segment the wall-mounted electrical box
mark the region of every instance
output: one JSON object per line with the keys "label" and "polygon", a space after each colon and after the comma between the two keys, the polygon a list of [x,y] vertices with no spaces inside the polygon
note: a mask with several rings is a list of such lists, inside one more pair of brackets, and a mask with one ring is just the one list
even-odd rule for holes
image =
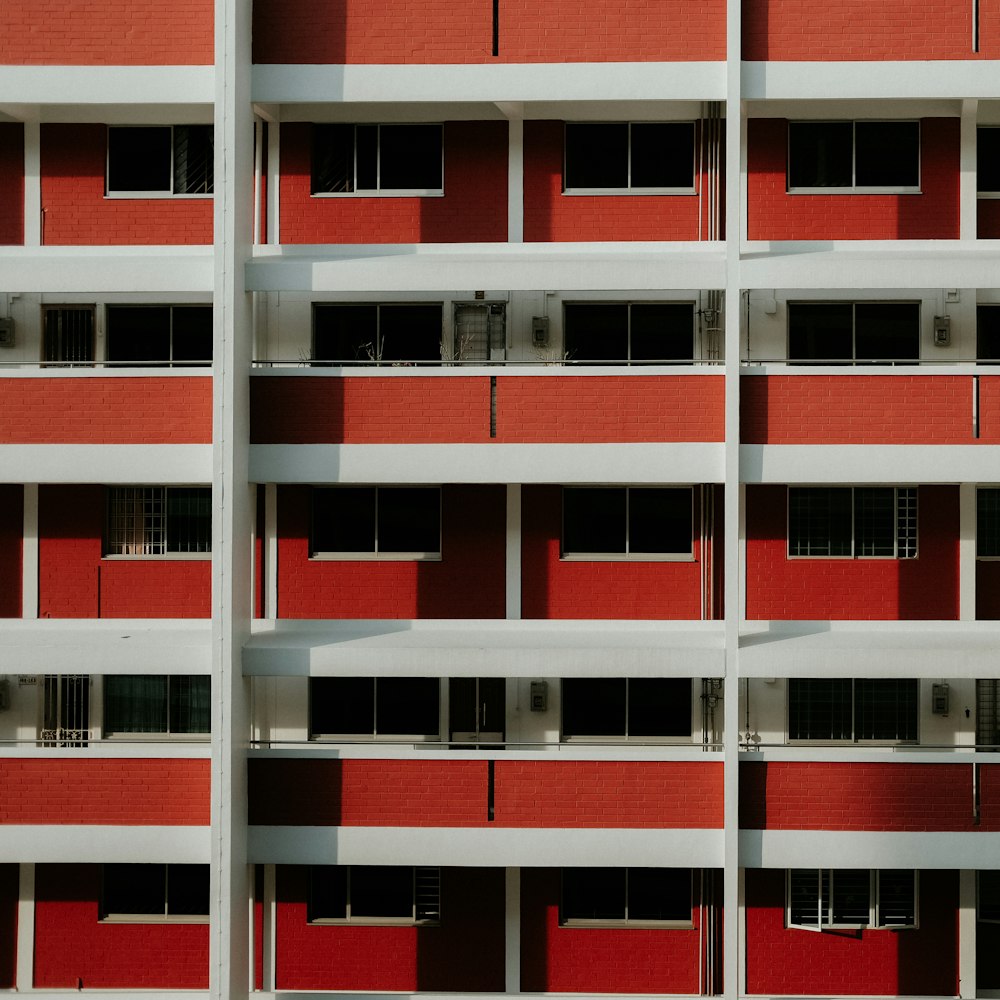
{"label": "wall-mounted electrical box", "polygon": [[932,684],[932,713],[936,715],[947,715],[949,711],[949,685],[946,683]]}
{"label": "wall-mounted electrical box", "polygon": [[0,348],[13,348],[15,345],[14,322],[12,318],[0,318]]}
{"label": "wall-mounted electrical box", "polygon": [[951,316],[935,316],[933,322],[934,338],[934,345],[938,347],[945,347],[950,346],[951,340]]}
{"label": "wall-mounted electrical box", "polygon": [[548,703],[548,682],[544,681],[533,681],[530,685],[530,711],[535,712],[543,712],[547,711]]}
{"label": "wall-mounted electrical box", "polygon": [[537,317],[532,317],[532,346],[538,348],[544,348],[548,346],[549,342],[549,318],[546,316]]}

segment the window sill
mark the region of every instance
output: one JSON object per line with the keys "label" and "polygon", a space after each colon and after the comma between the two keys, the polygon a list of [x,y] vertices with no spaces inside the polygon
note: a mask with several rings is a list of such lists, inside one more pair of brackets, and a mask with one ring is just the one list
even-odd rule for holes
{"label": "window sill", "polygon": [[376,917],[366,917],[364,918],[314,918],[307,921],[308,925],[319,926],[401,926],[440,927],[440,920],[419,920],[411,918]]}
{"label": "window sill", "polygon": [[104,733],[101,739],[108,742],[135,743],[148,742],[165,743],[201,743],[206,744],[211,741],[211,733],[132,732],[117,731],[110,733]]}
{"label": "window sill", "polygon": [[161,191],[133,192],[127,192],[107,191],[104,196],[106,200],[210,200],[214,199],[214,194],[184,194]]}
{"label": "window sill", "polygon": [[311,198],[333,199],[401,198],[410,198],[417,197],[426,198],[445,197],[444,189],[389,189],[387,190],[367,190],[348,192],[311,192]]}
{"label": "window sill", "polygon": [[919,195],[923,193],[921,187],[890,187],[816,187],[786,188],[786,193],[791,195]]}
{"label": "window sill", "polygon": [[440,743],[441,739],[439,734],[379,734],[355,733],[345,733],[341,734],[309,734],[309,741],[313,743],[330,743],[385,744],[408,744],[425,742],[432,743]]}
{"label": "window sill", "polygon": [[692,563],[696,561],[694,555],[690,553],[664,553],[660,554],[654,553],[565,553],[560,556],[560,561],[565,562],[675,562]]}
{"label": "window sill", "polygon": [[867,561],[880,562],[893,561],[908,562],[916,559],[918,556],[910,556],[902,557],[897,555],[887,556],[864,556],[846,555],[842,556],[832,555],[794,555],[789,553],[786,558],[790,561],[821,560],[826,561]]}
{"label": "window sill", "polygon": [[111,914],[100,917],[99,923],[118,924],[209,924],[209,915],[166,915],[152,914],[148,915],[142,914]]}
{"label": "window sill", "polygon": [[316,562],[330,561],[334,562],[351,561],[376,562],[417,561],[438,562],[442,561],[442,553],[414,552],[394,552],[388,553],[354,552],[334,553],[321,552],[310,554],[309,559]]}
{"label": "window sill", "polygon": [[167,553],[163,554],[102,554],[102,561],[153,561],[157,562],[184,561],[197,561],[210,562],[212,558],[212,553]]}
{"label": "window sill", "polygon": [[1000,191],[979,191],[977,194],[977,199],[982,200],[996,200],[1000,199]]}
{"label": "window sill", "polygon": [[566,919],[559,922],[559,928],[564,929],[663,929],[694,930],[693,921],[658,920],[596,919]]}
{"label": "window sill", "polygon": [[594,735],[577,734],[572,736],[560,736],[560,743],[564,745],[606,746],[613,747],[643,745],[670,746],[691,746],[693,739],[691,734],[678,735],[622,736]]}
{"label": "window sill", "polygon": [[669,188],[636,188],[625,187],[621,188],[583,188],[563,189],[562,194],[570,197],[581,196],[694,196],[698,194],[697,188],[691,187]]}

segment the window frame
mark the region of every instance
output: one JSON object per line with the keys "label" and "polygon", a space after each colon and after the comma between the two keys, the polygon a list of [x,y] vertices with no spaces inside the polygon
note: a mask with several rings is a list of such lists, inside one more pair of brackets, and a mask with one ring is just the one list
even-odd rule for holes
{"label": "window frame", "polygon": [[[616,195],[620,196],[647,195],[697,195],[699,188],[698,163],[699,124],[697,120],[680,119],[676,120],[620,120],[598,121],[563,121],[562,196]],[[692,182],[690,186],[633,186],[631,182],[633,149],[632,142],[632,129],[633,125],[690,125],[692,132],[692,157],[691,172]],[[628,128],[626,176],[629,180],[625,186],[570,187],[567,182],[568,172],[568,148],[567,130],[573,126],[624,125]]]}
{"label": "window frame", "polygon": [[[170,914],[169,909],[169,880],[171,867],[204,867],[205,875],[209,875],[209,865],[177,865],[173,863],[157,863],[156,867],[164,868],[163,895],[163,913],[136,913],[108,911],[105,900],[107,895],[106,884],[109,869],[118,870],[135,866],[123,863],[118,865],[102,864],[98,908],[98,920],[102,923],[131,924],[207,924],[211,918],[208,910],[203,914]],[[206,884],[206,896],[209,888]]]}
{"label": "window frame", "polygon": [[[694,300],[685,299],[667,300],[615,300],[611,299],[579,300],[568,299],[562,302],[562,363],[572,366],[690,366],[699,362],[698,351],[698,303]],[[691,307],[691,352],[689,357],[672,359],[633,359],[633,309],[637,307]],[[625,335],[626,341],[626,357],[603,359],[591,359],[570,357],[567,345],[569,325],[567,321],[568,309],[610,306],[624,308],[626,323]]]}
{"label": "window frame", "polygon": [[[922,194],[922,120],[909,118],[891,119],[885,118],[863,119],[791,119],[787,120],[786,141],[786,195],[815,195],[916,194]],[[917,128],[917,185],[860,185],[856,184],[857,170],[857,124],[900,124],[913,123]],[[792,161],[792,128],[797,125],[842,125],[848,122],[852,125],[851,159],[852,165],[852,184],[848,186],[791,186]]]}
{"label": "window frame", "polygon": [[625,910],[623,917],[607,918],[609,917],[595,918],[569,917],[565,915],[565,884],[567,871],[585,873],[592,869],[585,867],[560,868],[560,890],[558,916],[558,925],[559,929],[602,928],[639,929],[671,929],[688,930],[693,929],[694,887],[694,875],[695,869],[680,867],[679,871],[688,871],[688,903],[689,919],[685,920],[639,918],[633,919],[628,916],[630,901],[629,885],[631,872],[642,872],[646,870],[638,865],[612,869],[623,874]]}
{"label": "window frame", "polygon": [[[986,131],[996,133],[993,137],[996,149],[989,151],[995,154],[1000,154],[1000,124],[985,124],[977,124],[977,200],[993,200],[1000,199],[1000,185],[996,188],[980,188],[979,183],[982,145],[980,141],[980,134]],[[1000,164],[997,169],[1000,170]]]}
{"label": "window frame", "polygon": [[[1000,561],[1000,487],[984,486],[977,486],[976,493],[977,508],[976,529],[977,546],[976,551],[976,560],[983,562]],[[982,535],[981,522],[983,515],[983,508],[982,497],[988,493],[993,502],[994,510],[989,514],[997,520],[992,530],[996,539],[990,547],[996,550],[987,553],[981,552]]]}
{"label": "window frame", "polygon": [[[440,300],[416,300],[395,302],[365,301],[315,301],[311,302],[310,367],[397,367],[440,366],[443,360],[445,351],[444,314],[444,302]],[[385,336],[383,332],[383,309],[400,310],[410,308],[430,309],[436,307],[439,312],[437,357],[431,358],[383,359]],[[375,323],[372,340],[358,346],[371,348],[368,358],[342,359],[327,359],[317,356],[318,316],[327,311],[331,312],[340,309],[370,308],[375,310]]]}
{"label": "window frame", "polygon": [[[191,561],[207,561],[213,558],[213,541],[211,537],[211,487],[198,484],[185,485],[134,484],[109,486],[105,488],[105,518],[101,560]],[[169,493],[178,490],[198,490],[208,495],[209,511],[207,548],[201,547],[184,551],[169,551],[170,535]],[[113,509],[117,495],[122,503],[134,503],[141,499],[136,496],[129,500],[125,491],[160,491],[160,499],[142,496],[141,502],[144,506],[149,501],[162,504],[162,529],[150,528],[144,521],[142,548],[162,546],[163,552],[133,552],[113,551],[113,543],[119,531],[113,525]],[[150,536],[155,538],[158,531],[162,531],[162,542],[149,540]]]}
{"label": "window frame", "polygon": [[208,729],[187,731],[171,729],[171,683],[180,680],[189,680],[193,678],[203,678],[208,681],[208,697],[211,697],[211,677],[205,674],[190,674],[138,675],[148,677],[166,677],[164,714],[167,722],[167,728],[162,731],[109,730],[108,721],[110,714],[108,708],[109,682],[121,677],[128,677],[137,675],[109,674],[103,677],[101,688],[101,729],[102,739],[126,742],[207,742],[211,737],[211,721],[209,717]]}
{"label": "window frame", "polygon": [[[786,869],[785,888],[785,928],[815,932],[846,930],[868,930],[907,931],[919,929],[919,869],[912,869],[913,883],[913,922],[905,924],[888,924],[883,921],[881,915],[884,908],[881,890],[881,869],[868,869],[869,880],[868,897],[869,920],[865,923],[839,922],[833,920],[835,881],[835,873],[839,871],[866,871],[862,869]],[[792,871],[816,871],[816,902],[818,919],[816,924],[794,923],[792,917]],[[829,894],[827,904],[824,908],[827,919],[823,920],[819,913],[822,902],[822,891],[824,878],[828,878]]]}
{"label": "window frame", "polygon": [[[41,305],[40,368],[91,368],[96,366],[97,322],[97,310],[94,304],[55,303]],[[83,325],[89,322],[90,331],[84,331],[87,341],[85,353],[89,353],[89,358],[75,359],[66,359],[66,338],[72,336],[73,332],[64,329],[68,320],[68,314],[77,314],[90,317]],[[50,334],[55,337],[56,343],[50,344],[49,315],[57,316],[56,324],[58,328]],[[50,359],[46,356],[50,352],[60,357]]]}
{"label": "window frame", "polygon": [[366,675],[350,675],[354,678],[372,681],[372,699],[371,703],[372,729],[370,733],[363,731],[331,733],[315,731],[313,727],[313,708],[316,683],[329,679],[349,679],[339,675],[333,678],[317,676],[309,679],[308,689],[307,732],[309,741],[319,743],[406,743],[442,743],[442,724],[447,725],[446,713],[442,712],[442,679],[437,677],[406,678],[434,681],[437,686],[437,731],[433,733],[394,733],[380,732],[378,713],[378,682],[387,683],[404,678],[394,676]]}
{"label": "window frame", "polygon": [[[141,123],[108,125],[107,130],[104,187],[104,198],[111,200],[138,200],[187,199],[203,200],[214,198],[214,166],[210,185],[213,190],[206,192],[178,192],[174,190],[176,178],[176,148],[175,129],[180,128],[203,128],[214,129],[213,124],[205,123],[189,122],[172,124]],[[138,190],[137,191],[111,189],[111,131],[117,129],[133,129],[136,128],[161,128],[170,130],[170,156],[169,161],[170,189]]]}
{"label": "window frame", "polygon": [[[321,926],[328,925],[441,927],[441,866],[412,866],[308,865],[306,919],[307,924]],[[351,913],[352,895],[352,874],[356,868],[388,868],[411,869],[411,917],[360,915],[356,917]],[[319,869],[346,869],[344,885],[345,917],[314,916],[315,881]],[[427,878],[436,878],[436,916],[421,917],[418,896],[418,879],[422,871]]]}
{"label": "window frame", "polygon": [[[1000,871],[993,869],[989,870],[977,870],[976,887],[976,922],[992,924],[1000,924]],[[987,875],[994,884],[988,888],[989,893],[996,898],[990,900],[989,906],[995,915],[983,916],[983,875]]]}
{"label": "window frame", "polygon": [[[785,715],[786,744],[796,746],[919,746],[920,742],[921,709],[920,704],[921,690],[919,678],[788,678],[786,682]],[[851,681],[850,708],[851,732],[848,738],[810,738],[792,737],[792,710],[791,681],[826,681],[829,680]],[[916,683],[916,696],[913,709],[914,739],[897,739],[865,738],[858,736],[858,695],[857,684],[858,680],[891,680],[897,683]]]}
{"label": "window frame", "polygon": [[[560,702],[559,739],[561,743],[574,743],[584,745],[627,745],[631,744],[674,745],[689,745],[695,737],[693,696],[695,687],[691,678],[657,677],[617,678],[565,677],[560,679]],[[565,684],[591,680],[619,680],[625,682],[625,731],[620,735],[608,735],[579,733],[567,735],[565,731]],[[660,681],[687,682],[688,686],[687,716],[689,725],[688,733],[677,735],[632,735],[629,731],[630,681]]]}
{"label": "window frame", "polygon": [[[212,304],[203,302],[167,303],[106,303],[105,308],[105,355],[104,366],[110,368],[139,368],[144,367],[167,368],[206,368],[212,366],[213,358],[187,360],[174,358],[176,313],[188,309],[212,310]],[[168,310],[168,358],[155,360],[117,360],[110,357],[112,342],[112,317],[117,310]],[[214,354],[213,345],[210,341],[210,351]]]}
{"label": "window frame", "polygon": [[[787,362],[792,365],[837,366],[911,366],[920,364],[923,315],[923,302],[919,299],[793,299],[786,302],[785,347]],[[857,307],[874,305],[895,306],[917,306],[916,333],[916,354],[913,358],[871,359],[858,358]],[[794,357],[791,350],[792,324],[792,313],[797,306],[840,306],[851,305],[851,353],[850,357],[818,359]]]}

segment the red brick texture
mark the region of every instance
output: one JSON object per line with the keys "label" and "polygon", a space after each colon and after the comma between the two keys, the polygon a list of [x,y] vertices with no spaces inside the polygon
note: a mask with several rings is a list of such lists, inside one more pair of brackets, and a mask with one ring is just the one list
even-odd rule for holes
{"label": "red brick texture", "polygon": [[107,0],[6,0],[0,11],[0,65],[208,65],[214,62],[213,34],[214,12],[213,0],[131,0],[128,4]]}
{"label": "red brick texture", "polygon": [[312,760],[263,758],[249,761],[249,818],[256,825],[465,827],[709,829],[722,827],[722,765],[715,763],[655,762],[499,761],[495,762],[494,819],[489,821],[487,761]]}
{"label": "red brick texture", "polygon": [[303,619],[500,618],[505,616],[506,503],[504,486],[445,485],[442,489],[442,557],[440,561],[310,560],[311,487],[300,486],[278,487],[278,617]]}
{"label": "red brick texture", "polygon": [[[994,443],[1000,440],[1000,412],[989,412],[987,419],[980,421],[980,438],[973,437],[972,411],[975,388],[974,376],[926,376],[906,374],[871,376],[859,375],[746,376],[741,379],[741,441],[753,444],[957,444]],[[1000,411],[995,401],[1000,395],[1000,377],[979,377],[981,407],[986,400],[990,411]]]}
{"label": "red brick texture", "polygon": [[211,197],[123,198],[105,198],[105,173],[107,150],[107,126],[100,124],[42,124],[41,129],[41,190],[43,214],[42,242],[47,245],[130,245],[211,244],[213,237],[213,202]]}
{"label": "red brick texture", "polygon": [[211,613],[211,559],[102,559],[102,543],[106,513],[104,486],[44,485],[39,488],[39,616],[45,618],[208,618]]}
{"label": "red brick texture", "polygon": [[785,927],[785,874],[784,870],[746,869],[747,992],[751,994],[783,995],[868,996],[953,996],[958,994],[958,873],[952,870],[919,872],[919,928],[895,932],[890,930],[842,930],[824,933]]}
{"label": "red brick texture", "polygon": [[748,120],[748,233],[751,240],[848,240],[957,239],[959,235],[959,118],[926,118],[921,120],[921,194],[788,194],[786,189],[787,143],[787,120],[757,118]]}
{"label": "red brick texture", "polygon": [[36,866],[35,949],[34,987],[41,989],[207,989],[209,977],[209,924],[100,922],[99,917],[100,865],[41,864]]}
{"label": "red brick texture", "polygon": [[19,485],[0,485],[0,618],[19,618],[22,613],[23,518],[23,488]]}
{"label": "red brick texture", "polygon": [[8,791],[0,803],[0,824],[87,824],[141,826],[209,825],[210,768],[208,760],[156,759],[44,760],[36,759],[24,760],[0,759],[0,783]]}
{"label": "red brick texture", "polygon": [[503,992],[504,986],[504,873],[502,868],[441,868],[441,921],[439,926],[364,926],[309,924],[307,920],[308,894],[308,869],[304,866],[279,866],[277,870],[276,983],[278,989],[405,991]]}
{"label": "red brick texture", "polygon": [[954,486],[923,486],[918,488],[918,557],[914,559],[789,558],[787,538],[787,489],[783,486],[751,486],[747,488],[747,617],[752,620],[935,620],[953,620],[958,618],[958,566],[959,510],[958,488]]}
{"label": "red brick texture", "polygon": [[[636,619],[695,620],[701,618],[701,543],[696,531],[693,542],[694,561],[663,562],[621,561],[562,561],[560,557],[562,522],[562,487],[525,485],[522,489],[522,614],[527,619]],[[698,524],[698,494],[696,489],[694,523]],[[712,558],[721,564],[722,556],[720,545]]]}
{"label": "red brick texture", "polygon": [[[690,195],[563,195],[564,137],[565,129],[563,121],[525,121],[524,126],[524,237],[527,242],[638,241],[699,240],[699,210],[702,214],[702,233],[707,232],[707,198]],[[707,179],[703,173],[698,182],[702,190],[706,189]]]}
{"label": "red brick texture", "polygon": [[972,6],[959,0],[931,0],[917,6],[904,0],[892,0],[876,5],[826,4],[812,0],[743,0],[743,59],[753,61],[845,61],[996,59],[1000,54],[1000,13],[991,5],[984,5],[980,12],[980,52],[972,53]]}
{"label": "red brick texture", "polygon": [[444,195],[440,197],[311,197],[311,126],[307,123],[281,123],[281,243],[303,244],[343,243],[352,244],[503,242],[507,237],[507,127],[504,121],[445,122],[444,127]]}
{"label": "red brick texture", "polygon": [[522,987],[526,992],[581,993],[600,993],[697,994],[699,989],[700,909],[695,905],[692,913],[694,925],[691,929],[611,928],[559,927],[560,873],[558,869],[523,868],[522,873],[521,904]]}
{"label": "red brick texture", "polygon": [[0,864],[0,989],[9,990],[14,989],[16,982],[17,935],[17,913],[19,893],[19,866],[15,864]]}
{"label": "red brick texture", "polygon": [[492,13],[488,4],[473,4],[466,0],[449,0],[430,7],[412,1],[367,0],[362,4],[318,4],[305,0],[260,0],[254,5],[253,58],[256,63],[375,64],[458,64],[502,62],[533,62],[702,61],[725,59],[725,3],[712,0],[693,8],[679,0],[640,0],[623,6],[592,8],[559,0],[544,5],[509,1],[500,5],[497,57],[493,55]]}
{"label": "red brick texture", "polygon": [[137,377],[53,378],[7,378],[0,381],[0,406],[9,416],[0,428],[0,444],[48,444],[71,443],[100,444],[179,444],[212,443],[212,381],[210,377],[173,378]]}
{"label": "red brick texture", "polygon": [[[0,245],[22,245],[24,240],[24,128],[21,122],[1,122],[0,127]],[[0,32],[0,47],[3,36]]]}

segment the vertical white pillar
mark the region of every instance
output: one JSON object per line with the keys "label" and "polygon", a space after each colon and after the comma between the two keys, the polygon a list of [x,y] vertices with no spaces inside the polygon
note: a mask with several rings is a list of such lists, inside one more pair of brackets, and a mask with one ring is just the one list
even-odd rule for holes
{"label": "vertical white pillar", "polygon": [[277,486],[273,483],[269,483],[264,486],[264,537],[263,541],[265,586],[263,617],[268,618],[277,618],[278,596],[278,548],[277,525]]}
{"label": "vertical white pillar", "polygon": [[505,565],[506,595],[506,619],[511,620],[520,620],[522,615],[521,602],[521,484],[508,484],[506,496],[506,561]]}
{"label": "vertical white pillar", "polygon": [[38,484],[24,484],[23,489],[22,565],[22,618],[35,620],[38,616],[38,583],[39,563],[38,540]]}
{"label": "vertical white pillar", "polygon": [[257,117],[254,121],[254,174],[252,242],[255,246],[260,243],[262,238],[261,223],[261,217],[262,201],[261,196],[263,160],[263,144],[264,122]]}
{"label": "vertical white pillar", "polygon": [[40,124],[37,120],[24,122],[24,244],[27,248],[40,246],[42,241],[42,226],[40,170]]}
{"label": "vertical white pillar", "polygon": [[976,870],[961,870],[959,874],[960,882],[959,944],[959,995],[962,1000],[971,1000],[976,997]]}
{"label": "vertical white pillar", "polygon": [[959,619],[963,621],[973,621],[976,617],[976,532],[977,528],[976,493],[976,483],[963,483],[959,486],[960,496],[959,582]]}
{"label": "vertical white pillar", "polygon": [[521,871],[520,867],[506,867],[505,872],[505,993],[518,995],[521,991]]}
{"label": "vertical white pillar", "polygon": [[276,988],[276,971],[275,967],[276,945],[276,866],[272,864],[264,864],[262,910],[262,952],[263,980],[262,987],[265,992],[273,992]]}
{"label": "vertical white pillar", "polygon": [[271,244],[276,244],[280,242],[280,123],[276,121],[268,122],[267,179],[267,226],[266,243]]}
{"label": "vertical white pillar", "polygon": [[17,918],[16,967],[15,983],[17,992],[29,992],[33,987],[34,957],[35,907],[35,863],[20,863],[19,868],[19,884]]}
{"label": "vertical white pillar", "polygon": [[977,236],[977,125],[978,101],[974,99],[962,100],[960,127],[960,195],[959,208],[960,216],[959,235],[962,240],[974,240]]}
{"label": "vertical white pillar", "polygon": [[524,153],[523,142],[524,122],[522,117],[510,117],[508,123],[508,243],[521,243],[524,239]]}

